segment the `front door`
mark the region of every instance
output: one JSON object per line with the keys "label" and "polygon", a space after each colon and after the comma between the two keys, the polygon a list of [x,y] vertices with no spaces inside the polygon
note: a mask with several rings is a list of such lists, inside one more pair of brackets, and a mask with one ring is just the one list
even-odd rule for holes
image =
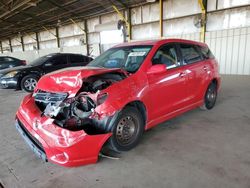
{"label": "front door", "polygon": [[176,45],[174,44],[166,44],[158,49],[152,60],[152,65],[159,64],[166,64],[166,72],[153,75],[148,75],[148,79],[150,90],[151,100],[151,104],[154,110],[152,112],[152,119],[160,118],[183,107],[185,104],[187,96],[186,80],[186,76],[185,69],[181,66],[180,61],[177,54]]}

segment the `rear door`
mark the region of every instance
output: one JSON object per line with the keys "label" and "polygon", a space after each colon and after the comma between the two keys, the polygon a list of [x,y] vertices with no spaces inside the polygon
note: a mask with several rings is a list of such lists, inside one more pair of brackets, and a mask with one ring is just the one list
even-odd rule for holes
{"label": "rear door", "polygon": [[165,116],[165,115],[181,108],[185,105],[186,98],[187,96],[186,79],[185,75],[184,70],[180,63],[180,59],[178,57],[178,53],[175,44],[165,44],[158,49],[152,60],[152,65],[161,64],[166,64],[166,72],[153,75],[148,75],[148,80],[150,88],[150,92],[152,103],[153,109],[156,109],[152,113],[152,119],[157,118]]}
{"label": "rear door", "polygon": [[204,61],[202,56],[196,45],[184,43],[180,43],[179,46],[182,57],[183,62],[183,66],[185,69],[186,76],[187,80],[187,91],[188,99],[187,97],[188,104],[192,104],[197,102],[202,99],[201,98],[201,92],[203,92],[204,80],[204,76],[205,78],[206,71],[205,66],[206,68],[206,62]]}

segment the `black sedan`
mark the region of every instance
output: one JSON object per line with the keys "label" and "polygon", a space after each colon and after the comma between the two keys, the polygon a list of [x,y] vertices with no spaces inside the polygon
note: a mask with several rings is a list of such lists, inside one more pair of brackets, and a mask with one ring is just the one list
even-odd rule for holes
{"label": "black sedan", "polygon": [[0,70],[8,68],[12,68],[13,67],[26,65],[26,61],[25,60],[21,60],[13,57],[7,56],[1,56],[0,59]]}
{"label": "black sedan", "polygon": [[91,57],[85,56],[78,54],[64,54],[57,53],[55,54],[51,54],[41,57],[37,59],[31,63],[25,66],[21,66],[12,68],[5,69],[0,71],[0,87],[3,88],[11,88],[18,89],[16,90],[22,89],[28,92],[33,92],[39,79],[41,76],[50,72],[56,71],[56,70],[68,67],[80,66],[84,66],[88,64],[92,59]]}

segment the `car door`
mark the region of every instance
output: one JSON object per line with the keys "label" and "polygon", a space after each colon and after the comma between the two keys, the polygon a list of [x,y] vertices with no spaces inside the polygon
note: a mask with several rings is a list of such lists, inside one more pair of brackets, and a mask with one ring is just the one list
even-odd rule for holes
{"label": "car door", "polygon": [[180,43],[182,44],[179,44],[180,51],[183,59],[183,67],[185,68],[187,85],[188,104],[193,104],[199,101],[200,99],[199,95],[203,89],[204,81],[204,77],[206,72],[205,67],[206,67],[206,63],[207,62],[203,61],[203,58],[201,54],[198,50],[196,45],[190,44]]}
{"label": "car door", "polygon": [[68,67],[68,63],[67,54],[59,54],[61,55],[56,55],[47,60],[43,65],[44,72],[47,73],[55,71],[63,68]]}
{"label": "car door", "polygon": [[166,44],[161,46],[155,54],[152,60],[152,65],[161,64],[166,64],[166,72],[160,73],[153,75],[148,75],[148,80],[150,89],[151,101],[154,110],[152,113],[152,118],[159,118],[167,114],[175,111],[183,107],[185,103],[187,95],[186,80],[184,69],[181,65],[180,60],[178,56],[178,52],[175,44]]}

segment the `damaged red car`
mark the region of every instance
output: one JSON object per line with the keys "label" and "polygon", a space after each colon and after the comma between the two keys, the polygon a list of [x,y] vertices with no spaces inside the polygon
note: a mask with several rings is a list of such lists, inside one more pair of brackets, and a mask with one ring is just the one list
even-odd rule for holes
{"label": "damaged red car", "polygon": [[210,109],[214,107],[220,85],[220,77],[218,73],[218,64],[206,44],[191,41],[174,39],[137,42],[126,43],[113,47],[102,54],[85,67],[66,68],[46,75],[40,79],[34,92],[26,96],[16,114],[16,127],[33,151],[41,158],[63,166],[77,166],[96,162],[100,151],[104,145],[115,151],[126,151],[132,149],[139,143],[144,131],[153,127],[162,122],[194,108],[201,106],[206,109]]}

